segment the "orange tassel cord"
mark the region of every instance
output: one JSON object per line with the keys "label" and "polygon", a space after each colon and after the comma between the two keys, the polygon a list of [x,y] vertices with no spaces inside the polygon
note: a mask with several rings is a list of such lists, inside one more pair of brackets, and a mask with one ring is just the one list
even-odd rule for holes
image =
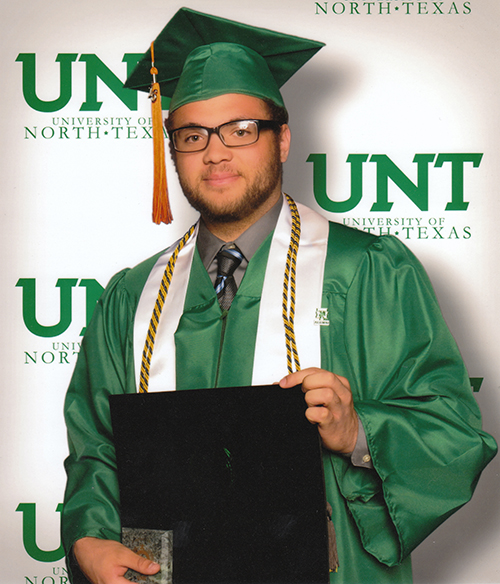
{"label": "orange tassel cord", "polygon": [[160,87],[156,79],[158,71],[154,65],[154,45],[152,42],[151,47],[151,56],[152,66],[150,71],[153,77],[153,82],[149,96],[151,100],[152,110],[153,147],[154,151],[154,175],[153,198],[153,222],[157,224],[163,223],[167,224],[171,223],[173,219],[169,203],[165,157],[165,148],[163,128],[163,118],[161,102]]}

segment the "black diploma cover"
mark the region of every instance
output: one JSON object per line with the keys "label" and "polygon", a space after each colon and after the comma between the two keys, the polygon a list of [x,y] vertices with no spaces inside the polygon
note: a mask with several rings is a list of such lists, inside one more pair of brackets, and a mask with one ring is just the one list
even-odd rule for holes
{"label": "black diploma cover", "polygon": [[173,532],[173,580],[176,584],[241,583],[284,584],[329,582],[326,507],[320,443],[316,427],[308,422],[304,414],[306,407],[301,388],[284,389],[275,385],[265,386],[118,395],[110,397],[111,412],[117,459],[123,527]]}

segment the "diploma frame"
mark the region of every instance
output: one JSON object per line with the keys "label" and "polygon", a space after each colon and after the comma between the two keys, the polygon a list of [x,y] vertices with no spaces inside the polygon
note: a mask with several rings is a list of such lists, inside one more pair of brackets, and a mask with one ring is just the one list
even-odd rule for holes
{"label": "diploma frame", "polygon": [[304,416],[306,406],[301,388],[284,389],[274,385],[267,386],[178,391],[112,396],[110,402],[120,489],[122,526],[129,528],[173,530],[173,582],[178,583],[284,583],[313,583],[328,582],[328,546],[326,505],[320,441],[316,428]]}

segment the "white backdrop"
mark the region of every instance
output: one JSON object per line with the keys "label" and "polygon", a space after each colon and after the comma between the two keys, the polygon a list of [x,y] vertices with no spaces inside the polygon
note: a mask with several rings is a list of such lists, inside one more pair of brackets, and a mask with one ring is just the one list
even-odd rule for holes
{"label": "white backdrop", "polygon": [[[124,54],[142,53],[181,4],[168,0],[50,1],[29,0],[1,5],[0,68],[3,89],[0,128],[2,203],[0,236],[3,278],[0,283],[2,318],[0,359],[3,373],[0,437],[1,584],[64,584],[67,578],[58,550],[60,545],[58,504],[62,501],[65,479],[62,463],[67,451],[61,408],[87,317],[86,304],[117,270],[137,263],[177,239],[195,218],[176,187],[171,185],[174,225],[157,227],[151,223],[152,145],[147,135],[150,112],[146,95],[139,96],[137,111],[95,75],[109,69],[122,82],[128,74]],[[500,310],[497,301],[499,232],[498,159],[500,148],[498,113],[500,8],[496,0],[405,2],[401,0],[345,2],[293,0],[212,1],[192,0],[190,8],[326,42],[327,46],[284,87],[283,93],[290,112],[293,141],[291,159],[285,167],[285,191],[334,220],[398,234],[421,259],[431,277],[447,321],[461,349],[471,377],[484,380],[476,397],[483,412],[485,429],[498,437],[500,384],[497,325]],[[498,519],[499,458],[484,473],[472,502],[429,537],[414,553],[414,575],[416,583],[499,583],[500,525]],[[415,154],[483,154],[478,166],[463,162],[463,195],[467,210],[445,210],[452,197],[452,164],[435,165],[436,157],[428,164],[428,210],[421,209],[389,179],[390,211],[371,210],[378,196],[374,155],[385,155],[416,185]],[[326,155],[328,198],[341,202],[351,195],[349,154],[364,154],[362,199],[349,212],[333,214],[315,201],[313,172],[320,176],[318,162],[306,162],[312,153]],[[59,54],[70,54],[72,79],[60,75]],[[35,54],[35,87],[29,87],[29,61]],[[59,106],[38,105],[32,108],[34,97],[45,103],[63,96]],[[100,110],[92,103],[92,87],[96,85]],[[61,322],[59,330],[46,329]]]}

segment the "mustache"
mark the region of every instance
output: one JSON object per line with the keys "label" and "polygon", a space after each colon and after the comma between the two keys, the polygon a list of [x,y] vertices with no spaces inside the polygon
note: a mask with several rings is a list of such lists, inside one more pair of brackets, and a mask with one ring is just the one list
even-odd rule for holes
{"label": "mustache", "polygon": [[213,175],[226,174],[233,174],[239,176],[243,176],[243,173],[236,169],[235,169],[228,165],[219,165],[216,167],[211,167],[204,171],[201,176],[202,180],[210,179]]}

